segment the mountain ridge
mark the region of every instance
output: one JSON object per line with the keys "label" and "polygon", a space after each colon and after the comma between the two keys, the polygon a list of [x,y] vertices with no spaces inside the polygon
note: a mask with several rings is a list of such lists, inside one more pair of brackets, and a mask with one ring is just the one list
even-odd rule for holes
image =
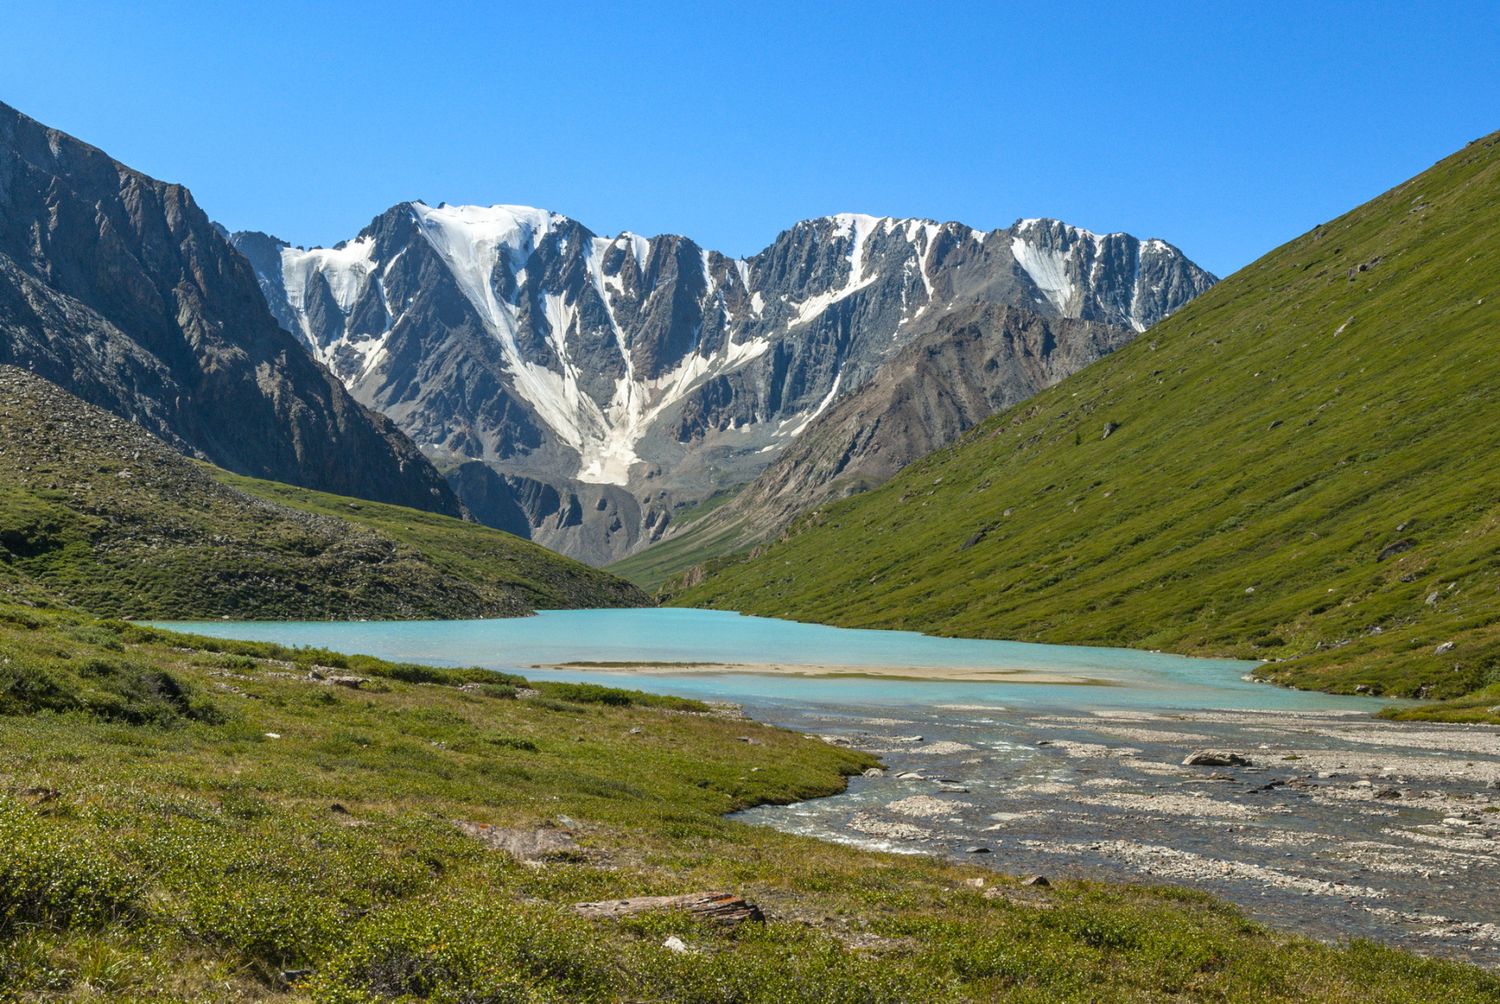
{"label": "mountain ridge", "polygon": [[177,447],[233,470],[458,515],[459,503],[431,466],[389,420],[362,407],[269,315],[249,265],[230,247],[184,187],[151,178],[109,157],[106,153],[0,103],[0,361],[35,371],[122,417],[135,421]]}
{"label": "mountain ridge", "polygon": [[658,543],[608,567],[653,590],[696,565],[763,542],[779,534],[803,512],[880,485],[909,464],[947,444],[995,412],[1020,401],[1128,343],[1135,333],[1123,327],[1070,318],[1052,319],[1009,305],[981,304],[953,310],[879,369],[871,380],[820,415],[749,484],[700,518],[679,520]]}
{"label": "mountain ridge", "polygon": [[[1054,221],[1030,220],[987,234],[961,224],[844,214],[797,223],[756,256],[736,260],[679,235],[602,237],[568,216],[524,206],[454,206],[407,202],[387,209],[355,237],[329,248],[301,250],[260,233],[232,234],[233,243],[251,260],[273,313],[366,404],[389,415],[446,471],[478,460],[506,479],[525,478],[574,497],[587,512],[573,541],[552,541],[566,552],[602,561],[661,536],[677,507],[751,478],[835,399],[866,383],[883,363],[945,311],[969,302],[1007,302],[1046,315],[1091,317],[1139,330],[1211,285],[1213,278],[1164,241],[1095,234]],[[625,487],[637,502],[593,510],[584,500],[599,484]]]}

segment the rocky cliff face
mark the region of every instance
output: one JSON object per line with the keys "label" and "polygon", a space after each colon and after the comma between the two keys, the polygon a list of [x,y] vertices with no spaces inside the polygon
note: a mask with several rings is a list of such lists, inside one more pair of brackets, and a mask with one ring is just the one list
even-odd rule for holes
{"label": "rocky cliff face", "polygon": [[253,273],[181,186],[161,182],[131,170],[98,150],[0,105],[0,361],[35,372],[85,399],[146,428],[176,447],[238,472],[456,515],[460,510],[455,497],[427,460],[391,422],[356,403],[339,380],[314,361],[268,312]]}
{"label": "rocky cliff face", "polygon": [[711,514],[711,523],[745,516],[760,538],[778,530],[797,514],[831,498],[858,492],[882,483],[913,461],[955,441],[961,434],[998,411],[1018,403],[1127,343],[1135,333],[1127,327],[1071,318],[1048,318],[1029,309],[997,304],[978,304],[950,312],[877,372],[869,382],[831,408],[783,450],[767,469],[731,502]]}
{"label": "rocky cliff face", "polygon": [[955,309],[938,318],[859,389],[846,396],[810,424],[754,481],[708,515],[665,534],[671,542],[645,578],[666,580],[711,557],[740,550],[775,536],[799,515],[829,501],[879,486],[912,462],[959,439],[962,434],[991,415],[1028,398],[1130,341],[1136,333],[1132,327],[1068,317],[1049,317],[1029,308],[984,302]]}
{"label": "rocky cliff face", "polygon": [[[596,561],[615,559],[661,536],[675,506],[750,479],[840,399],[864,386],[887,362],[947,313],[988,303],[1024,307],[1042,318],[1087,320],[1133,332],[1143,329],[1215,281],[1167,243],[1120,234],[1099,236],[1054,221],[1032,220],[987,233],[953,223],[843,215],[801,222],[751,259],[732,259],[679,236],[601,236],[559,214],[521,207],[430,207],[418,202],[390,208],[354,239],[330,249],[299,250],[261,234],[236,234],[233,241],[253,262],[273,313],[364,402],[390,416],[442,465],[473,508],[513,522],[520,511],[537,537],[562,551]],[[482,478],[470,462],[487,465],[499,478]]]}

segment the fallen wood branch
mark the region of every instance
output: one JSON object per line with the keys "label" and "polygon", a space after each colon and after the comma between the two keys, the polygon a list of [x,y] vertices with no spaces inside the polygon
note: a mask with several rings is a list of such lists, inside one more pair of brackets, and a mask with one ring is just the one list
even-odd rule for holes
{"label": "fallen wood branch", "polygon": [[640,897],[575,904],[573,909],[582,916],[594,919],[608,919],[624,917],[652,911],[682,911],[699,918],[729,925],[745,922],[764,922],[764,916],[760,908],[735,895],[721,892],[703,892],[679,895]]}

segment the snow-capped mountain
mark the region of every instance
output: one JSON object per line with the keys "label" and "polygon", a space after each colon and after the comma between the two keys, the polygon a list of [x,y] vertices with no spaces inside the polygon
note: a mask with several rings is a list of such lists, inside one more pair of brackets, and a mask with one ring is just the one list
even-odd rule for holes
{"label": "snow-capped mountain", "polygon": [[798,223],[753,258],[733,259],[680,236],[600,236],[565,215],[520,206],[430,206],[414,202],[393,206],[356,237],[333,248],[299,249],[262,234],[236,233],[234,243],[252,261],[273,313],[364,402],[389,415],[441,465],[476,514],[590,561],[617,558],[665,531],[673,506],[747,480],[839,397],[863,385],[887,359],[958,305],[992,302],[1143,330],[1215,281],[1169,244],[1122,234],[1098,235],[1051,220],[1026,220],[989,234],[958,224],[845,214]]}

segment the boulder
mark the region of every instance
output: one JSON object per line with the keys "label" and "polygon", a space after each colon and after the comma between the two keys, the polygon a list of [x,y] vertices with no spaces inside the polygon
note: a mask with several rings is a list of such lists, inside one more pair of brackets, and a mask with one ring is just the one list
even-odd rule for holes
{"label": "boulder", "polygon": [[566,859],[576,856],[580,849],[570,831],[551,827],[525,828],[510,828],[463,820],[454,820],[454,826],[492,849],[503,851],[522,861],[529,862],[540,862],[552,859]]}
{"label": "boulder", "polygon": [[1188,755],[1182,762],[1184,766],[1211,766],[1215,767],[1232,766],[1248,766],[1252,762],[1243,755],[1233,751],[1204,749],[1196,751]]}

